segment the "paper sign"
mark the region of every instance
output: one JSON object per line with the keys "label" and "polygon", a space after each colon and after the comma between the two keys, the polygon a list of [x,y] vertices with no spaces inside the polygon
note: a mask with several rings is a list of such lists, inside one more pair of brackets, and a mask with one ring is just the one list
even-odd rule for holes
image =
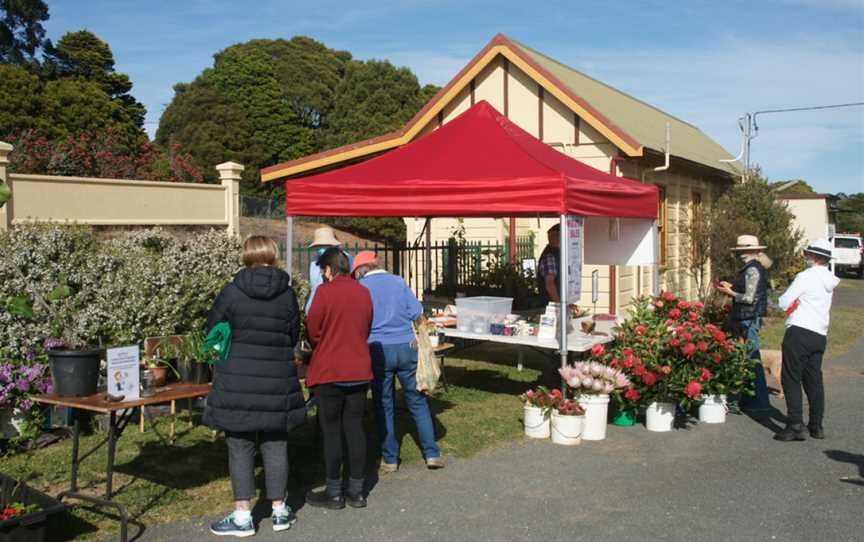
{"label": "paper sign", "polygon": [[139,346],[129,346],[123,347],[111,348],[107,350],[107,369],[108,393],[117,396],[122,395],[127,400],[139,399],[140,395],[139,388],[140,384],[139,351]]}
{"label": "paper sign", "polygon": [[580,216],[566,216],[567,231],[568,279],[568,290],[567,294],[569,302],[577,303],[581,295],[582,264],[583,258],[584,232],[584,218]]}
{"label": "paper sign", "polygon": [[647,219],[633,219],[629,218],[615,219],[604,217],[587,217],[584,223],[584,265],[622,265],[626,266],[651,265],[657,263],[657,236],[656,221]]}
{"label": "paper sign", "polygon": [[595,269],[592,272],[591,278],[592,282],[592,304],[596,304],[599,298],[599,271]]}

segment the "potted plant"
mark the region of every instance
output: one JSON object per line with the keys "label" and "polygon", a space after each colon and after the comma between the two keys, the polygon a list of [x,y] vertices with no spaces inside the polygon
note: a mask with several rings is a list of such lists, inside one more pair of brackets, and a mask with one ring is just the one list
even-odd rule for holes
{"label": "potted plant", "polygon": [[64,517],[66,506],[57,500],[51,497],[7,476],[0,474],[0,540],[13,542],[22,541],[39,541],[60,540],[67,539],[63,532],[65,524]]}
{"label": "potted plant", "polygon": [[[7,301],[7,308],[9,312],[24,318],[33,318],[37,311],[44,311],[48,316],[50,335],[43,342],[43,346],[48,356],[53,380],[53,390],[57,395],[74,396],[88,396],[96,393],[102,352],[101,348],[89,346],[85,338],[76,335],[73,323],[76,317],[76,309],[73,303],[75,294],[64,277],[60,277],[58,285],[46,295],[34,292],[32,297],[21,295]],[[14,270],[23,276],[18,268]]]}
{"label": "potted plant", "polygon": [[559,369],[559,373],[579,403],[585,410],[585,426],[581,437],[587,440],[605,440],[610,394],[617,390],[625,388],[631,385],[629,379],[622,371],[599,360],[603,360],[606,355],[606,348],[600,344],[593,347],[591,353],[595,361],[587,362],[578,362],[572,365]]}
{"label": "potted plant", "polygon": [[210,369],[209,358],[200,352],[200,345],[203,341],[203,333],[195,332],[175,339],[177,340],[165,339],[158,345],[157,350],[162,358],[176,360],[176,374],[181,383],[202,384],[210,382]]}
{"label": "potted plant", "polygon": [[18,437],[31,438],[37,436],[42,423],[41,409],[37,408],[31,398],[32,395],[52,392],[52,386],[47,364],[35,363],[28,365],[19,362],[5,361],[0,361],[0,429],[3,437],[10,438]]}
{"label": "potted plant", "polygon": [[524,419],[523,417],[525,435],[531,438],[549,438],[551,432],[550,417],[550,410],[557,400],[561,399],[562,395],[560,390],[554,389],[550,392],[547,388],[540,386],[533,390],[529,390],[520,396],[524,406]]}
{"label": "potted plant", "polygon": [[551,420],[551,438],[553,443],[564,445],[577,445],[581,443],[585,416],[585,409],[574,399],[566,399],[562,398],[557,401],[552,409]]}
{"label": "potted plant", "polygon": [[150,380],[154,387],[161,387],[166,384],[169,370],[179,379],[181,378],[179,372],[172,366],[171,362],[156,356],[144,356],[141,361],[145,372],[150,372]]}

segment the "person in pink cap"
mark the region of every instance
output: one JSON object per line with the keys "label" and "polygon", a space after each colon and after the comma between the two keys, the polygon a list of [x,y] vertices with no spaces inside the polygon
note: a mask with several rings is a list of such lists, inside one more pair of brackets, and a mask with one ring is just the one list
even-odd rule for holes
{"label": "person in pink cap", "polygon": [[398,470],[400,447],[395,434],[394,413],[394,377],[399,379],[404,400],[415,422],[420,446],[428,468],[439,469],[445,467],[435,439],[433,420],[426,397],[417,391],[416,376],[418,356],[412,323],[422,317],[422,307],[403,279],[380,268],[375,252],[364,251],[357,254],[353,261],[352,274],[370,293],[373,305],[373,321],[368,341],[372,360],[373,376],[372,388],[378,430],[382,452],[381,470],[386,473]]}

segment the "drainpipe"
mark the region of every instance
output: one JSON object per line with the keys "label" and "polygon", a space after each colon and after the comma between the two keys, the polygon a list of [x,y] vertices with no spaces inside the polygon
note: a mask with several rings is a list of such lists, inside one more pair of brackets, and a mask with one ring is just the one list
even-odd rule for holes
{"label": "drainpipe", "polygon": [[671,138],[670,131],[670,124],[668,121],[666,124],[666,131],[665,154],[665,161],[663,166],[655,167],[653,171],[665,171],[669,169],[670,165],[670,142]]}
{"label": "drainpipe", "polygon": [[[609,265],[609,313],[615,315],[617,311],[616,309],[617,301],[617,278],[616,274],[617,268],[615,265]],[[624,161],[626,157],[622,156],[615,156],[610,159],[609,174],[617,177],[617,167],[620,162]]]}
{"label": "drainpipe", "polygon": [[[652,170],[656,172],[669,170],[670,165],[670,160],[671,154],[670,150],[671,142],[671,138],[670,123],[666,122],[666,129],[665,158],[663,166],[656,167]],[[653,295],[659,295],[660,291],[660,274],[659,263],[654,265],[653,280],[654,291]],[[661,251],[659,236],[657,236],[657,246],[655,246],[656,254],[659,255]],[[644,181],[644,171],[643,173],[643,183]]]}

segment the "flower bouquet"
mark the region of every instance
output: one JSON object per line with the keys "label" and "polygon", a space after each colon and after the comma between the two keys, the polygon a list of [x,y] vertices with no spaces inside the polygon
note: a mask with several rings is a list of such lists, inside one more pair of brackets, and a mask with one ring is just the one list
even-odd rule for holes
{"label": "flower bouquet", "polygon": [[550,414],[551,410],[563,397],[560,390],[554,389],[550,391],[542,385],[533,390],[529,390],[524,393],[520,397],[524,405],[524,427],[525,435],[531,438],[549,438],[551,430],[550,419]]}
{"label": "flower bouquet", "polygon": [[582,434],[584,426],[584,421],[585,409],[574,399],[566,399],[562,397],[555,404],[552,410],[551,423],[551,435],[553,443],[565,445],[576,445],[581,443]]}

